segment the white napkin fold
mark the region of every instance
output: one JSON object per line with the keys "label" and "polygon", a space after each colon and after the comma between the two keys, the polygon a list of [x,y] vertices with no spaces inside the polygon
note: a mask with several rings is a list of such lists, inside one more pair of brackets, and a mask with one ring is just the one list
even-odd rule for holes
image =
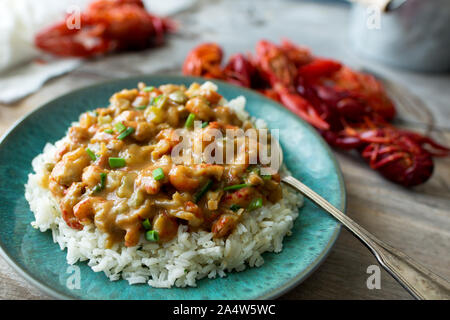
{"label": "white napkin fold", "polygon": [[47,80],[65,73],[71,71],[81,64],[81,59],[58,59],[54,61],[43,63],[35,61],[29,62],[22,66],[13,69],[2,74],[0,78],[0,102],[8,104],[12,103],[38,90]]}
{"label": "white napkin fold", "polygon": [[[1,0],[0,5],[0,103],[12,103],[36,91],[49,79],[71,71],[83,62],[79,59],[60,59],[56,58],[46,59],[46,63],[40,63],[35,59],[44,55],[35,48],[33,43],[35,34],[43,28],[63,19],[68,8],[75,5],[83,9],[91,0],[10,0]],[[195,4],[197,0],[143,0],[148,10],[157,15],[168,16],[185,10]]]}

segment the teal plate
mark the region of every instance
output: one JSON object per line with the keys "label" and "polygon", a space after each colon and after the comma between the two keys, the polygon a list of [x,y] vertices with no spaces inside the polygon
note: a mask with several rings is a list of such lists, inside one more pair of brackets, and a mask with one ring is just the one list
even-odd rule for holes
{"label": "teal plate", "polygon": [[[76,264],[80,267],[81,284],[79,289],[68,289],[73,271],[66,263],[66,251],[62,251],[52,240],[51,232],[42,233],[32,228],[33,215],[24,196],[24,185],[31,170],[31,160],[41,152],[46,142],[55,142],[64,135],[71,122],[76,121],[80,113],[99,107],[107,107],[110,95],[124,88],[134,88],[140,80],[154,86],[169,83],[190,85],[193,81],[201,82],[205,79],[174,76],[142,76],[113,81],[88,87],[69,93],[46,104],[31,113],[15,125],[0,141],[0,243],[2,256],[26,279],[48,294],[56,298],[83,299],[265,299],[277,297],[294,287],[311,274],[326,257],[338,236],[341,225],[309,201],[305,202],[294,225],[292,235],[285,238],[282,253],[263,253],[264,263],[260,268],[249,268],[242,272],[233,272],[222,278],[199,280],[195,288],[174,288],[168,289],[152,288],[147,285],[130,285],[124,280],[110,282],[104,274],[92,271],[85,262]],[[300,179],[338,208],[345,210],[345,191],[341,172],[331,150],[313,128],[276,103],[255,92],[215,80],[219,87],[219,91],[227,100],[242,95],[247,99],[247,109],[252,116],[264,119],[271,129],[279,129],[281,144],[284,150],[284,161],[294,176]]]}

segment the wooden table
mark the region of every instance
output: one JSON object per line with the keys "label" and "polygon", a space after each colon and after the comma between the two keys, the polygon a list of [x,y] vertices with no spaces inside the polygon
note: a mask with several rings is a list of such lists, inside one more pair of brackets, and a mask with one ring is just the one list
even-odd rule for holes
{"label": "wooden table", "polygon": [[[74,89],[109,79],[156,72],[178,73],[184,56],[193,45],[205,41],[216,41],[222,44],[228,54],[239,51],[244,52],[252,50],[257,40],[267,38],[277,41],[283,36],[310,47],[319,55],[330,56],[355,66],[368,68],[408,89],[427,102],[427,108],[414,108],[418,106],[416,102],[407,103],[401,111],[400,122],[420,131],[428,125],[432,126],[434,136],[442,143],[450,146],[450,89],[450,75],[425,75],[392,69],[357,57],[350,49],[347,34],[348,7],[340,5],[329,5],[304,1],[264,1],[264,6],[254,8],[249,1],[219,1],[211,3],[202,1],[193,8],[176,16],[182,25],[178,34],[173,36],[164,48],[144,52],[116,55],[95,61],[88,62],[74,72],[50,81],[39,91],[13,105],[0,105],[0,134],[4,133],[18,119],[43,103]],[[347,153],[335,152],[343,171],[348,195],[348,215],[377,236],[403,251],[442,276],[450,279],[450,159],[437,159],[434,176],[425,184],[409,190],[386,181],[370,169],[358,157]],[[282,297],[282,299],[412,299],[384,270],[381,275],[381,289],[368,290],[366,283],[368,277],[367,268],[377,262],[364,246],[347,231],[343,230],[332,252],[320,268],[303,283]],[[46,299],[50,298],[24,280],[0,257],[0,299]]]}

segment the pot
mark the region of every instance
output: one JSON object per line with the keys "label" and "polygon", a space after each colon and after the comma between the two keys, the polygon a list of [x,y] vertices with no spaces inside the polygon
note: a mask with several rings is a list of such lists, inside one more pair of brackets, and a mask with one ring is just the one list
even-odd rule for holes
{"label": "pot", "polygon": [[354,3],[351,10],[350,33],[351,42],[357,52],[366,57],[375,59],[390,65],[418,71],[435,72],[446,72],[450,70],[450,0],[407,0],[385,1],[383,8],[364,0],[365,3]]}

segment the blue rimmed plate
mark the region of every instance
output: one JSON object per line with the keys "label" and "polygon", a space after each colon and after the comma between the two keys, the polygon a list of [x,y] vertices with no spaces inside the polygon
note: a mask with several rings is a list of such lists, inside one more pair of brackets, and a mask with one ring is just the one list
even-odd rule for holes
{"label": "blue rimmed plate", "polygon": [[[84,263],[79,263],[81,275],[80,289],[71,289],[66,285],[73,272],[66,263],[66,251],[61,251],[58,245],[54,243],[50,232],[42,233],[32,228],[33,215],[24,196],[24,185],[31,170],[31,160],[40,153],[47,142],[55,142],[64,135],[71,122],[76,121],[80,113],[99,107],[107,107],[110,95],[124,88],[134,88],[140,80],[155,86],[168,83],[188,85],[193,82],[204,82],[201,78],[156,75],[128,78],[95,85],[72,92],[43,105],[18,122],[0,141],[0,253],[22,276],[48,294],[57,298],[102,299],[262,299],[275,298],[297,285],[311,274],[327,256],[339,234],[340,225],[331,217],[306,200],[294,225],[292,236],[284,238],[284,250],[280,253],[265,253],[263,266],[229,274],[225,278],[199,280],[196,288],[182,288],[160,289],[142,285],[131,286],[124,280],[110,282],[103,273],[95,273]],[[279,129],[279,138],[284,151],[284,161],[293,175],[301,180],[341,210],[345,210],[345,190],[340,169],[330,149],[312,127],[276,103],[255,92],[215,80],[224,98],[230,99],[242,95],[247,99],[246,109],[252,116],[264,119],[271,129]]]}

